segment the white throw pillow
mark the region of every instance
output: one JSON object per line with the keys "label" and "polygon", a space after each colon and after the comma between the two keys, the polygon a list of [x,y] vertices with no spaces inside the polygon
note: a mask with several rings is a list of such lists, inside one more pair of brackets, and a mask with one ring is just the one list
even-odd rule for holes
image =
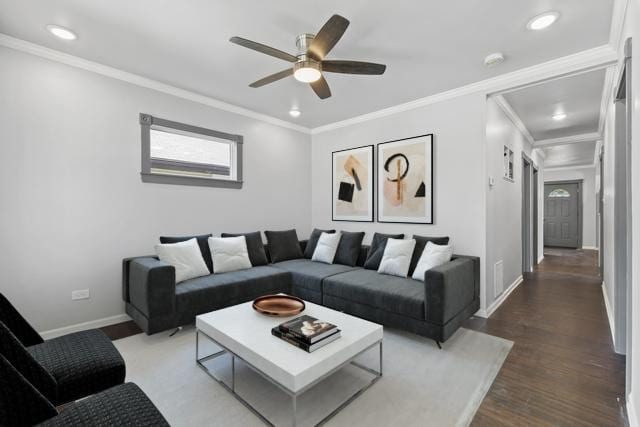
{"label": "white throw pillow", "polygon": [[413,279],[423,281],[425,276],[425,272],[440,265],[444,264],[450,261],[453,254],[453,247],[450,245],[437,245],[430,241],[429,241],[424,249],[412,276]]}
{"label": "white throw pillow", "polygon": [[156,254],[160,260],[169,264],[175,268],[176,284],[192,278],[208,275],[210,274],[202,255],[198,244],[196,238],[194,238],[183,242],[167,244],[157,244],[155,247]]}
{"label": "white throw pillow", "polygon": [[341,237],[341,232],[330,233],[322,232],[318,240],[317,245],[312,256],[312,261],[316,261],[331,264],[333,263]]}
{"label": "white throw pillow", "polygon": [[252,266],[248,254],[248,250],[245,236],[239,236],[237,237],[227,237],[223,238],[209,237],[208,241],[212,257],[214,273],[222,273],[251,268]]}
{"label": "white throw pillow", "polygon": [[407,277],[411,261],[412,256],[416,242],[415,239],[396,239],[388,238],[380,265],[377,271],[380,273],[403,277]]}

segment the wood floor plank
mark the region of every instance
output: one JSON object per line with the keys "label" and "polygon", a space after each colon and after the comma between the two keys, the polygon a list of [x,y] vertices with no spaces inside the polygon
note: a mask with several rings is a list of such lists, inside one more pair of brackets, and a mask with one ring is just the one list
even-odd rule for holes
{"label": "wood floor plank", "polygon": [[614,352],[601,288],[596,251],[555,249],[545,249],[545,259],[533,272],[525,275],[522,283],[489,319],[473,318],[466,322],[465,327],[512,340],[514,345],[501,370],[473,420],[473,426],[505,426],[509,425],[528,426],[625,426],[625,415],[620,403],[625,391],[625,358]]}

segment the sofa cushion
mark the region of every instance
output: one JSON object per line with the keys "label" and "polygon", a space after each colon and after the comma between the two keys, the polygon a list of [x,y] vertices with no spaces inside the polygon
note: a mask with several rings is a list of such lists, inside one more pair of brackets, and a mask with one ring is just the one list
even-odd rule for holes
{"label": "sofa cushion", "polygon": [[259,266],[268,265],[268,261],[261,235],[259,231],[246,233],[222,233],[220,237],[234,237],[245,236],[249,257],[252,266]]}
{"label": "sofa cushion", "polygon": [[342,231],[339,245],[334,259],[334,263],[350,266],[356,266],[362,243],[365,233],[363,232],[350,232]]}
{"label": "sofa cushion", "polygon": [[304,259],[297,259],[295,260],[290,260],[274,264],[273,266],[291,273],[291,278],[292,286],[296,286],[311,290],[320,293],[322,292],[322,283],[325,278],[348,271],[351,271],[358,268],[336,264],[327,264]]}
{"label": "sofa cushion", "polygon": [[323,283],[323,290],[324,294],[367,305],[394,313],[421,320],[425,320],[425,283],[408,278],[379,274],[373,270],[358,269],[326,278]]}
{"label": "sofa cushion", "polygon": [[303,258],[302,250],[295,229],[283,231],[265,231],[268,244],[268,248],[272,263],[294,259]]}
{"label": "sofa cushion", "polygon": [[412,276],[414,271],[423,252],[426,246],[427,242],[431,241],[432,242],[437,245],[447,245],[449,241],[449,237],[427,237],[423,236],[413,235],[413,239],[416,240],[416,244],[413,253],[409,269],[408,275]]}
{"label": "sofa cushion", "polygon": [[376,270],[378,269],[383,256],[387,241],[388,238],[399,239],[404,239],[404,234],[387,234],[375,233],[373,237],[372,242],[368,250],[366,259],[364,263],[364,269]]}
{"label": "sofa cushion", "polygon": [[304,257],[308,259],[312,258],[314,252],[321,234],[324,232],[327,233],[332,234],[336,232],[336,230],[322,230],[314,228],[307,242],[304,252]]}
{"label": "sofa cushion", "polygon": [[205,276],[185,281],[176,287],[176,312],[181,313],[191,313],[200,314],[231,305],[250,300],[262,295],[288,291],[290,284],[290,273],[270,266],[260,266],[248,269]]}
{"label": "sofa cushion", "polygon": [[213,236],[211,234],[204,235],[200,235],[177,237],[173,237],[161,236],[159,239],[161,244],[169,244],[182,242],[187,241],[196,237],[200,251],[210,273],[213,273],[213,266],[210,249],[208,243],[208,238]]}

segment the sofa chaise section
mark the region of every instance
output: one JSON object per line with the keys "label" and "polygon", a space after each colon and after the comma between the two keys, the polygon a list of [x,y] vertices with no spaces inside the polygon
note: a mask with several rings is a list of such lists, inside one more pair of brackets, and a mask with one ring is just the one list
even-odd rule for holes
{"label": "sofa chaise section", "polygon": [[334,275],[359,269],[358,267],[354,267],[338,264],[329,264],[312,261],[308,259],[302,258],[279,262],[274,264],[273,267],[289,272],[291,275],[292,294],[305,300],[318,304],[323,304],[323,284],[324,280]]}

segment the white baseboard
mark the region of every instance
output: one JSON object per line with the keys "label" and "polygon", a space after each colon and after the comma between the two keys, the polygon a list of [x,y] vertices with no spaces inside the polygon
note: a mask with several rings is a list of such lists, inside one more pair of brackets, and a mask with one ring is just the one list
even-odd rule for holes
{"label": "white baseboard", "polygon": [[496,300],[486,309],[481,309],[474,315],[481,317],[487,318],[491,316],[497,309],[507,298],[517,287],[517,286],[523,282],[523,276],[519,276],[505,291],[500,294]]}
{"label": "white baseboard", "polygon": [[129,316],[123,313],[121,314],[104,318],[67,326],[42,332],[39,333],[45,340],[71,333],[85,330],[98,328],[124,322],[131,320]]}
{"label": "white baseboard", "polygon": [[589,250],[598,250],[598,248],[594,246],[582,246],[582,249]]}
{"label": "white baseboard", "polygon": [[615,348],[615,322],[614,324],[615,319],[614,314],[612,307],[608,298],[606,287],[603,280],[602,286],[602,290],[604,299],[605,307],[611,334],[613,342]]}
{"label": "white baseboard", "polygon": [[633,401],[633,394],[632,392],[628,395],[626,403],[627,414],[629,425],[631,427],[638,427],[640,426],[638,418]]}

